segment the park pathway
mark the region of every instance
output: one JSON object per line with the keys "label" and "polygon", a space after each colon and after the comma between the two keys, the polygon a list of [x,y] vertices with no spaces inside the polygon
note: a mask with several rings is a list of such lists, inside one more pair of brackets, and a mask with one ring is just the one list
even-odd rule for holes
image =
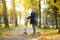
{"label": "park pathway", "polygon": [[42,32],[38,32],[40,31],[38,29],[36,35],[32,35],[33,31],[32,32],[32,27],[27,27],[28,32],[27,30],[28,34],[29,35],[24,34],[25,30],[24,31],[25,27],[26,26],[21,26],[23,27],[15,27],[15,30],[12,30],[3,32],[0,36],[0,40],[60,40],[60,39],[56,34],[56,37],[52,35],[44,35],[46,34]]}
{"label": "park pathway", "polygon": [[[31,40],[35,37],[32,36],[33,31],[32,27],[27,27],[27,32],[29,34],[27,35],[23,32],[25,32],[25,29],[26,27],[24,26],[21,27],[16,27],[15,30],[13,30],[7,31],[2,33],[1,36],[0,40]],[[38,30],[37,31],[38,33]]]}

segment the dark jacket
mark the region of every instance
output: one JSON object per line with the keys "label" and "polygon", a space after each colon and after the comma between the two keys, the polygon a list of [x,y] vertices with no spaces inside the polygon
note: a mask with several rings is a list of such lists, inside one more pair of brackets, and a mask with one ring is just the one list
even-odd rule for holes
{"label": "dark jacket", "polygon": [[35,12],[30,13],[32,14],[26,19],[30,19],[30,24],[37,24],[36,19],[36,17]]}

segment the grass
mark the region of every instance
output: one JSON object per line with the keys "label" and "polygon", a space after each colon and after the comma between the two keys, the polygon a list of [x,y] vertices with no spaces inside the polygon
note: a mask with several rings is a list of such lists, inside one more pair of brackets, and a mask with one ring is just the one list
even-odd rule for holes
{"label": "grass", "polygon": [[58,38],[56,37],[60,38],[60,33],[58,33],[58,29],[49,29],[39,28],[37,29],[41,31],[39,32],[42,32],[47,35],[52,35],[52,37]]}
{"label": "grass", "polygon": [[46,34],[51,35],[58,35],[60,38],[60,33],[58,33],[58,29],[48,29],[38,28],[38,30]]}
{"label": "grass", "polygon": [[3,27],[4,28],[0,28],[0,32],[8,31],[13,30],[13,28],[9,28]]}
{"label": "grass", "polygon": [[48,29],[38,28],[38,30],[47,34],[54,34],[58,33],[58,29]]}

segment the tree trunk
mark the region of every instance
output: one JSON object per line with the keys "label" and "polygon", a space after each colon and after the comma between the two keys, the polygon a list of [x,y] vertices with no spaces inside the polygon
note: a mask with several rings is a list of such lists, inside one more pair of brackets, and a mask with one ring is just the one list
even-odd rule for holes
{"label": "tree trunk", "polygon": [[52,28],[54,28],[54,16],[52,12],[51,16],[51,20]]}
{"label": "tree trunk", "polygon": [[58,33],[60,33],[60,26],[59,29]]}
{"label": "tree trunk", "polygon": [[57,15],[58,11],[57,13],[58,9],[56,6],[52,6],[53,8],[53,10],[55,18],[56,28],[58,28],[58,26]]}
{"label": "tree trunk", "polygon": [[14,15],[15,19],[15,26],[18,26],[17,19],[17,17],[15,9],[15,0],[12,0],[12,6],[13,14],[16,14]]}
{"label": "tree trunk", "polygon": [[56,27],[57,29],[58,27],[57,15],[55,15],[55,19]]}
{"label": "tree trunk", "polygon": [[18,26],[17,21],[17,17],[16,15],[15,22],[15,26]]}
{"label": "tree trunk", "polygon": [[39,28],[41,28],[41,11],[40,0],[39,1],[39,20],[40,18],[39,24]]}
{"label": "tree trunk", "polygon": [[[60,33],[60,23],[59,23],[59,30],[58,33]],[[60,20],[60,17],[59,17],[59,20]],[[60,21],[59,21],[60,22]]]}
{"label": "tree trunk", "polygon": [[47,19],[48,21],[47,17],[47,13],[46,16],[46,27],[48,24]]}
{"label": "tree trunk", "polygon": [[5,27],[9,27],[7,15],[7,9],[5,0],[2,0],[3,6],[3,15]]}

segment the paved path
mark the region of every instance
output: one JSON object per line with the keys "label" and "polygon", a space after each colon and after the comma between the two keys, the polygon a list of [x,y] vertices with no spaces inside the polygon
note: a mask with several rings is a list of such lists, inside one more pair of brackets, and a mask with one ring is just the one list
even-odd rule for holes
{"label": "paved path", "polygon": [[[56,36],[56,37],[52,35],[46,35],[43,33],[42,35],[40,31],[40,34],[38,33],[37,34],[33,36],[32,33],[33,33],[32,28],[33,27],[29,27],[27,28],[28,32],[27,30],[28,34],[29,35],[24,34],[25,30],[24,31],[25,27],[25,26],[18,28],[16,26],[15,30],[14,30],[3,32],[0,38],[0,40],[60,40],[60,37]],[[38,32],[38,30],[36,31]]]}
{"label": "paved path", "polygon": [[[25,30],[26,27],[22,26],[24,27],[16,28],[15,29],[17,30],[12,30],[4,32],[3,32],[1,36],[4,38],[0,38],[2,40],[31,40],[29,39],[33,40],[32,39],[33,38],[35,37],[32,37],[33,30],[32,27],[27,27],[27,31],[28,35],[24,34]],[[28,36],[29,36],[29,37],[28,38]],[[28,39],[26,39],[26,38],[27,38]]]}

